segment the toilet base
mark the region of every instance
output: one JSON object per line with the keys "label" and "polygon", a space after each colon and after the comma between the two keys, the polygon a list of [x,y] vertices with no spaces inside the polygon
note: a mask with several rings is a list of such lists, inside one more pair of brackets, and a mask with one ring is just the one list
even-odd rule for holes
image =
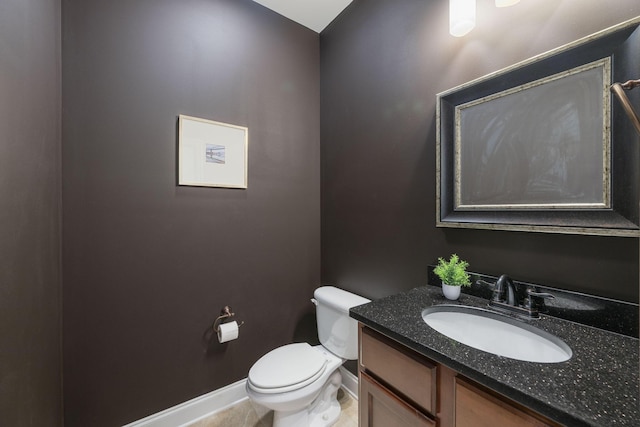
{"label": "toilet base", "polygon": [[342,376],[337,368],[331,375],[319,395],[309,406],[297,411],[274,411],[273,427],[328,427],[332,426],[338,421],[341,410],[340,405],[337,399],[337,394],[342,382]]}

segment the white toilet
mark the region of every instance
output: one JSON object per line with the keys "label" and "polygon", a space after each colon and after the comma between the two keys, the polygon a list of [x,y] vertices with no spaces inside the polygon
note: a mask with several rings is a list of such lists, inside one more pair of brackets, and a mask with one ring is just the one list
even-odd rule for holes
{"label": "white toilet", "polygon": [[365,298],[331,286],[325,286],[315,289],[313,303],[317,305],[316,312],[318,332],[321,345],[313,347],[306,343],[295,343],[276,348],[259,359],[251,368],[248,375],[246,390],[249,397],[255,403],[274,410],[274,427],[327,427],[336,423],[340,414],[340,406],[336,397],[342,382],[342,377],[338,369],[344,361],[358,359],[358,341],[357,321],[349,317],[349,308],[371,301]]}

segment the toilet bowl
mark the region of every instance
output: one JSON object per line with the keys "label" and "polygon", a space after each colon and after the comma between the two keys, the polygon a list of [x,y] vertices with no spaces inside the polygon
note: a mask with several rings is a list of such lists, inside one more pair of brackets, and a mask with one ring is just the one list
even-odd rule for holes
{"label": "toilet bowl", "polygon": [[345,360],[357,358],[357,322],[348,316],[349,308],[369,302],[369,300],[335,287],[326,286],[316,289],[313,301],[317,307],[318,334],[322,345],[312,346],[307,343],[294,343],[277,348],[264,355],[251,367],[247,379],[246,392],[251,401],[274,411],[273,427],[327,427],[336,423],[340,414],[340,406],[337,400],[337,393],[342,383],[342,377],[338,369]]}
{"label": "toilet bowl", "polygon": [[[267,408],[274,410],[274,426],[282,427],[287,426],[312,426],[316,414],[324,423],[314,424],[320,426],[330,426],[339,418],[340,410],[336,395],[342,381],[341,375],[338,369],[342,364],[343,360],[333,355],[321,346],[312,347],[305,343],[297,343],[277,348],[265,356],[282,356],[278,362],[275,357],[271,360],[260,359],[251,369],[247,383],[247,394],[252,401]],[[298,362],[303,362],[304,368],[294,368],[300,376],[296,378],[292,375],[287,377],[288,381],[283,381],[278,373],[285,371],[291,371],[291,367]],[[254,383],[259,381],[255,379],[261,372],[274,374],[272,378],[261,378],[258,386]],[[285,353],[290,353],[290,357]]]}

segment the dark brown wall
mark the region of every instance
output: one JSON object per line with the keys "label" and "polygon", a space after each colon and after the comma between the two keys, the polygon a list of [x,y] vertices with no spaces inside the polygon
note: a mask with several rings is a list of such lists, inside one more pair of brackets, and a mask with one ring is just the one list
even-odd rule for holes
{"label": "dark brown wall", "polygon": [[61,107],[60,78],[60,3],[54,0],[3,1],[0,10],[0,426],[62,426],[60,263],[60,119]]}
{"label": "dark brown wall", "polygon": [[[272,348],[313,334],[313,308],[309,300],[320,278],[319,36],[249,0],[164,0],[140,1],[64,0],[63,5],[64,114],[63,118],[64,282],[65,426],[114,426],[130,422],[244,378],[253,362]],[[176,127],[178,114],[186,114],[249,127],[249,173],[247,190],[177,187],[176,182]],[[222,345],[215,342],[203,346],[202,335],[225,304],[231,305],[239,320],[245,321],[238,340]]]}
{"label": "dark brown wall", "polygon": [[448,35],[448,1],[405,0],[396,3],[384,0],[356,0],[321,36],[322,258],[322,279],[375,298],[425,284],[427,279],[427,265],[455,251],[470,262],[472,270],[488,274],[508,273],[516,279],[638,302],[638,239],[456,229],[436,229],[435,224],[435,103],[437,93],[570,42],[640,14],[640,3],[635,0],[618,1],[613,4],[576,0],[523,2],[511,8],[496,9],[491,1],[478,1],[478,20],[476,29],[463,39]]}

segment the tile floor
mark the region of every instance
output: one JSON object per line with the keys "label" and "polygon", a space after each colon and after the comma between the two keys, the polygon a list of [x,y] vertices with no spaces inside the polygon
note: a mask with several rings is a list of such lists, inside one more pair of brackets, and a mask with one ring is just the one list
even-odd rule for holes
{"label": "tile floor", "polygon": [[[253,404],[247,399],[223,411],[189,425],[191,427],[271,427],[273,418],[273,412]],[[358,427],[358,402],[348,393],[341,388],[338,393],[338,400],[340,403],[342,411],[338,421],[333,427]]]}

